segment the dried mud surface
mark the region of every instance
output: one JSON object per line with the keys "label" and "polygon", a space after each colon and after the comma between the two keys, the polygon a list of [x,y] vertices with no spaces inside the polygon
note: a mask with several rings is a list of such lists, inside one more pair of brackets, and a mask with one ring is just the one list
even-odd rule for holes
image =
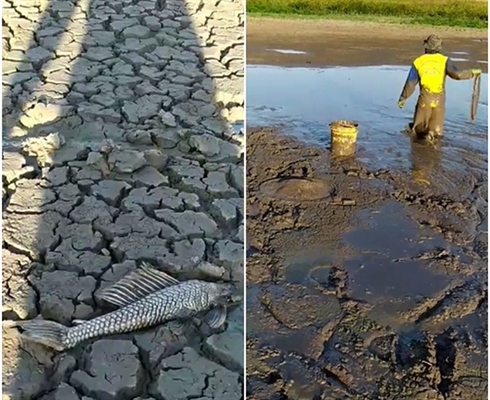
{"label": "dried mud surface", "polygon": [[[487,377],[487,177],[483,172],[456,177],[459,184],[449,191],[443,187],[421,185],[405,172],[368,169],[354,160],[332,161],[327,150],[311,147],[269,129],[256,129],[247,133],[247,398],[255,400],[290,400],[392,399],[448,400],[487,399]],[[304,185],[299,200],[290,200],[288,188],[294,193],[301,178],[324,180],[322,186],[331,188],[325,198],[318,199],[316,187]],[[277,193],[261,184],[278,178],[282,182]],[[316,200],[308,199],[308,191],[312,192]]]}
{"label": "dried mud surface", "polygon": [[[89,319],[112,310],[96,301],[96,293],[147,261],[182,280],[193,278],[233,282],[239,287],[243,287],[244,215],[244,182],[242,137],[231,129],[231,124],[243,119],[244,38],[242,1],[120,0],[61,1],[47,0],[7,0],[3,2],[3,85],[2,288],[4,321],[41,317],[70,326],[74,319]],[[84,343],[64,353],[53,353],[49,349],[22,340],[15,330],[3,325],[3,359],[2,400],[128,400],[243,399],[243,304],[231,309],[224,328],[214,332],[203,324],[177,334],[165,325],[125,335],[109,336]]]}

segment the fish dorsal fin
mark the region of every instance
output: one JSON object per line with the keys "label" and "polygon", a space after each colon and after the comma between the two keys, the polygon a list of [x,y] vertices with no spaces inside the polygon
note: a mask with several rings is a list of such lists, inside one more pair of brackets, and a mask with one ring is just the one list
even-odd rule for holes
{"label": "fish dorsal fin", "polygon": [[154,269],[144,262],[141,268],[128,274],[116,283],[101,291],[97,297],[119,307],[123,307],[135,302],[151,294],[168,287],[180,283],[179,281],[164,272]]}

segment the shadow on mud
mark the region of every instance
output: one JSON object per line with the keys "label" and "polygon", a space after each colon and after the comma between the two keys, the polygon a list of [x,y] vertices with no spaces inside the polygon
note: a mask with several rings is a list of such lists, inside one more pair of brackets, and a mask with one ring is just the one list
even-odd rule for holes
{"label": "shadow on mud", "polygon": [[[37,316],[70,325],[74,319],[89,319],[109,310],[96,302],[94,294],[136,268],[141,261],[148,261],[181,279],[198,278],[232,281],[243,286],[243,176],[241,140],[229,125],[243,118],[243,8],[241,2],[219,1],[212,3],[175,0],[125,1],[42,1],[26,5],[16,0],[3,4],[3,42],[3,320],[33,319]],[[226,329],[214,333],[202,326],[179,335],[165,327],[85,343],[63,354],[55,354],[43,347],[21,340],[13,330],[3,329],[3,399],[79,399],[86,395],[93,399],[176,398],[180,395],[240,400],[243,396],[243,305],[230,312]],[[198,269],[204,260],[216,265],[212,268]]]}
{"label": "shadow on mud", "polygon": [[[447,192],[432,176],[437,165],[437,150],[416,142],[411,149],[416,171],[422,169],[432,184],[428,185],[413,177],[411,171],[374,169],[355,159],[340,162],[330,159],[328,151],[321,147],[310,146],[269,129],[256,129],[247,131],[247,226],[247,392],[250,399],[429,399],[463,399],[480,398],[486,394],[487,298],[486,282],[487,248],[486,229],[481,229],[487,218],[487,177],[477,169],[469,172],[466,183]],[[301,201],[309,195],[305,189],[298,199],[273,196],[261,190],[264,183],[279,179],[287,182],[287,176],[297,179],[322,180],[329,189],[328,197],[315,201]]]}

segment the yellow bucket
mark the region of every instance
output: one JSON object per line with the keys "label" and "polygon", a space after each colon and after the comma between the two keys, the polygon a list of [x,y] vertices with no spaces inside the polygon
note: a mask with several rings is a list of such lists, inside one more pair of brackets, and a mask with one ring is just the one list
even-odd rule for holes
{"label": "yellow bucket", "polygon": [[331,152],[333,156],[338,157],[344,157],[353,155],[355,153],[357,136],[358,132],[358,124],[353,121],[340,120],[330,123],[331,139]]}

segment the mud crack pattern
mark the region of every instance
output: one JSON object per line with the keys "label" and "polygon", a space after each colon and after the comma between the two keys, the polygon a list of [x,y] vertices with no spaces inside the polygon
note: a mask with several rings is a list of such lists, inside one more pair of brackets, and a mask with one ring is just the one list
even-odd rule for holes
{"label": "mud crack pattern", "polygon": [[[183,279],[198,278],[232,281],[243,285],[243,175],[241,138],[230,125],[243,119],[243,4],[239,1],[124,0],[62,1],[3,1],[3,8],[3,206],[3,320],[41,317],[68,324],[75,319],[88,319],[108,311],[94,299],[96,293],[136,268],[139,262],[148,261]],[[64,354],[53,354],[43,347],[24,342],[12,330],[4,329],[3,357],[3,395],[5,399],[84,400],[177,400],[190,398],[243,399],[243,305],[231,309],[226,328],[213,333],[203,324],[182,334],[165,327],[88,342]]]}

